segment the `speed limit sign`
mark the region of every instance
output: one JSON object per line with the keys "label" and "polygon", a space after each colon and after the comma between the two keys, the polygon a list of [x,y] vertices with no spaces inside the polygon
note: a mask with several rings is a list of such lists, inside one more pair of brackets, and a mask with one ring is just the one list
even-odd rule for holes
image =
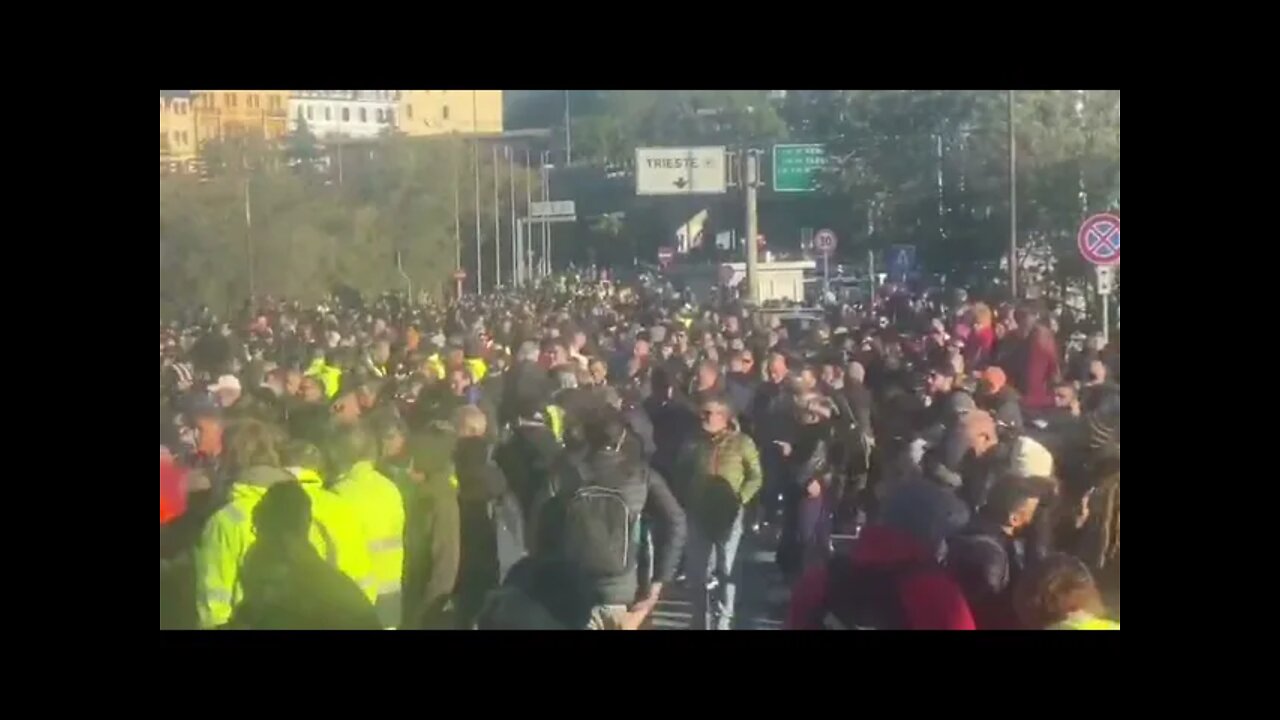
{"label": "speed limit sign", "polygon": [[814,248],[825,255],[829,255],[835,250],[837,243],[837,237],[834,232],[828,229],[822,229],[814,234],[813,239]]}

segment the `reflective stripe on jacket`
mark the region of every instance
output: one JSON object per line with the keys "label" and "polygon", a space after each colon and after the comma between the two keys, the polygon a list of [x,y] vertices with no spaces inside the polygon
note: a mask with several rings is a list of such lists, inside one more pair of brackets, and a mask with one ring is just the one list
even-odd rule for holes
{"label": "reflective stripe on jacket", "polygon": [[313,523],[321,537],[324,546],[318,549],[322,557],[332,566],[338,569],[357,583],[371,601],[377,597],[377,582],[372,573],[372,561],[361,523],[350,503],[329,490],[324,489],[321,475],[313,470],[302,468],[288,468],[290,472],[296,477],[311,501]]}

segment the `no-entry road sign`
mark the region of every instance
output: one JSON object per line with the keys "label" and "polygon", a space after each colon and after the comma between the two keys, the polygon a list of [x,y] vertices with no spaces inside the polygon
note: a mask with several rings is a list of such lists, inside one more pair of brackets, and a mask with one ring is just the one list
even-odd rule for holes
{"label": "no-entry road sign", "polygon": [[1120,218],[1108,213],[1101,213],[1086,219],[1080,228],[1078,235],[1078,247],[1085,260],[1096,265],[1115,265],[1120,263]]}

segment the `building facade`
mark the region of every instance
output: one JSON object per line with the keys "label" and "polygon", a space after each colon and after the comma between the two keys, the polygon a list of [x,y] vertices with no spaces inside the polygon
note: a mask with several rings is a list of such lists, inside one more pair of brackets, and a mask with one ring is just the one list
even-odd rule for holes
{"label": "building facade", "polygon": [[207,141],[235,135],[255,135],[270,140],[280,139],[289,132],[289,91],[281,90],[192,90],[197,136],[197,147]]}
{"label": "building facade", "polygon": [[400,92],[398,130],[410,136],[425,136],[452,133],[503,133],[503,92],[499,90],[406,90]]}
{"label": "building facade", "polygon": [[190,91],[180,90],[170,91],[160,90],[160,166],[162,172],[177,172],[188,171],[197,154],[197,136],[195,118]]}
{"label": "building facade", "polygon": [[389,90],[294,90],[289,100],[289,132],[295,132],[303,121],[311,133],[321,140],[339,138],[364,139],[376,138],[385,131],[396,129],[401,91]]}

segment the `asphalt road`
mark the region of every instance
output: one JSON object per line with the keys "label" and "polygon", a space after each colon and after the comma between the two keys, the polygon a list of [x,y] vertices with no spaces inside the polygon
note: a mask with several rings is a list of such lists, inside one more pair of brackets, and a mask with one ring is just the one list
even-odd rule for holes
{"label": "asphalt road", "polygon": [[[781,630],[789,594],[774,561],[774,552],[765,539],[749,535],[743,539],[739,561],[740,582],[737,590],[735,630]],[[691,597],[692,588],[687,584],[678,584],[665,593],[666,597],[658,604],[644,628],[655,630],[688,630],[691,624],[693,608]]]}

